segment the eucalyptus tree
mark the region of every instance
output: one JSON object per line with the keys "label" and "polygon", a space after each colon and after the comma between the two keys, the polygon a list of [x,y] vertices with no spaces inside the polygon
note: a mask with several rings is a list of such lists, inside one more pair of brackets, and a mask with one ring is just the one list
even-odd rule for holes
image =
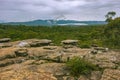
{"label": "eucalyptus tree", "polygon": [[116,14],[116,12],[112,11],[110,12],[109,12],[105,15],[106,19],[106,22],[111,22],[109,21],[113,20],[113,18]]}

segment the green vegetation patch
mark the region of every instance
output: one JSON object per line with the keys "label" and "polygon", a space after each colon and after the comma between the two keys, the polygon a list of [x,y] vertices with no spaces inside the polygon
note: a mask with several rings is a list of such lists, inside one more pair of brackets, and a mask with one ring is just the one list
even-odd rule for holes
{"label": "green vegetation patch", "polygon": [[87,75],[91,73],[91,71],[99,69],[95,66],[95,65],[88,61],[80,58],[78,57],[74,57],[73,59],[69,59],[71,60],[66,63],[66,64],[69,69],[71,75],[77,77],[79,77],[81,75]]}

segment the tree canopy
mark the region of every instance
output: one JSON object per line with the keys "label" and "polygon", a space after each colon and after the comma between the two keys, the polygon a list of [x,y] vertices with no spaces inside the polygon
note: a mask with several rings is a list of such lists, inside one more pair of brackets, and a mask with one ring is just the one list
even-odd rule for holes
{"label": "tree canopy", "polygon": [[106,22],[111,22],[109,21],[113,20],[113,18],[116,14],[116,12],[112,11],[110,12],[109,12],[105,15],[106,19]]}
{"label": "tree canopy", "polygon": [[106,38],[105,40],[105,44],[108,46],[110,46],[116,48],[114,47],[119,48],[120,46],[120,17],[116,18],[113,20],[109,22],[104,30],[104,34]]}

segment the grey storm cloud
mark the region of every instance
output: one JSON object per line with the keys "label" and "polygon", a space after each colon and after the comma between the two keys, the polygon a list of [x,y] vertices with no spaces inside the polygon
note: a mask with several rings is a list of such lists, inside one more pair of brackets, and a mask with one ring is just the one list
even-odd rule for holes
{"label": "grey storm cloud", "polygon": [[104,16],[108,11],[115,11],[117,14],[117,16],[120,16],[120,0],[88,0],[0,0],[0,20],[11,21],[28,21],[38,19],[53,19],[58,16],[63,15],[67,18],[66,19],[83,20],[103,20],[105,19]]}

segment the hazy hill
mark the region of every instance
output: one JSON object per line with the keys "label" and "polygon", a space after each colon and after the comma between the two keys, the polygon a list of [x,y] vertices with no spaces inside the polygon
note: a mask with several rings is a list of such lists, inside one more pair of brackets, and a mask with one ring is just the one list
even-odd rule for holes
{"label": "hazy hill", "polygon": [[29,25],[36,26],[40,25],[44,26],[57,25],[93,25],[106,24],[104,21],[83,21],[69,20],[55,20],[57,21],[53,20],[34,20],[34,21],[20,22],[13,22],[3,23],[5,24],[18,25]]}

